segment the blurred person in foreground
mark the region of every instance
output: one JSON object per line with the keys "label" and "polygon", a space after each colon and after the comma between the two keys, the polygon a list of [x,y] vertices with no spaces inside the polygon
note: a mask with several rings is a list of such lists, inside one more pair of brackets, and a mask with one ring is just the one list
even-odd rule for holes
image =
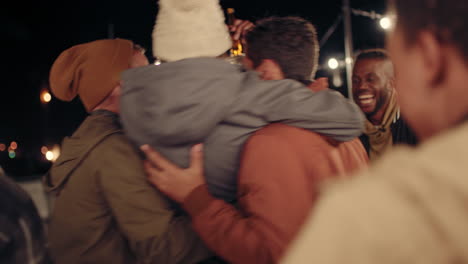
{"label": "blurred person in foreground", "polygon": [[47,190],[56,195],[55,203],[49,228],[51,254],[56,263],[110,263],[114,264],[147,263],[196,263],[211,255],[192,230],[187,217],[179,217],[177,211],[171,207],[168,199],[146,182],[141,156],[124,134],[119,121],[120,102],[120,73],[125,69],[147,65],[148,61],[142,48],[127,39],[106,39],[74,46],[62,52],[53,64],[50,74],[50,87],[53,94],[61,100],[70,101],[78,95],[89,115],[72,135],[63,141],[61,154],[44,179]]}
{"label": "blurred person in foreground", "polygon": [[[242,146],[251,134],[270,123],[279,122],[319,133],[341,142],[351,140],[362,133],[364,117],[359,108],[336,91],[327,90],[315,93],[306,88],[302,83],[294,80],[279,80],[263,81],[258,73],[253,71],[243,72],[238,65],[231,64],[221,58],[232,46],[231,38],[218,0],[161,0],[153,35],[153,51],[155,56],[166,62],[158,66],[153,65],[128,70],[123,73],[121,118],[126,133],[137,146],[149,144],[179,166],[188,167],[190,149],[195,143],[204,142],[205,154],[205,170],[209,191],[216,197],[229,202],[235,202],[237,198],[237,173]],[[306,68],[310,75],[312,66],[310,61]],[[313,56],[314,50],[309,50],[307,56]]]}
{"label": "blurred person in foreground", "polygon": [[450,263],[468,263],[468,162],[468,48],[468,35],[465,31],[468,27],[468,6],[466,0],[390,0],[390,9],[396,13],[396,24],[388,39],[388,49],[396,70],[396,86],[399,104],[403,115],[422,143],[417,148],[397,147],[380,158],[369,171],[327,189],[323,194],[310,218],[282,263],[314,263],[327,264],[350,263],[362,264],[379,263],[443,264]]}
{"label": "blurred person in foreground", "polygon": [[395,88],[395,76],[392,62],[388,56],[386,51],[382,49],[373,49],[360,52],[356,58],[352,78],[352,88],[354,100],[356,102],[367,117],[366,126],[363,134],[360,138],[372,161],[381,156],[394,145],[401,144],[415,145],[417,141],[415,135],[403,119],[400,112],[400,108],[397,102],[397,96]]}
{"label": "blurred person in foreground", "polygon": [[[150,161],[146,165],[150,181],[182,205],[190,215],[194,228],[209,247],[218,255],[231,263],[246,263],[258,264],[277,263],[280,258],[306,218],[318,195],[319,185],[326,179],[345,176],[350,173],[366,167],[368,159],[365,150],[358,138],[345,142],[340,142],[314,132],[278,123],[267,126],[254,133],[244,145],[237,182],[238,189],[237,206],[232,205],[214,197],[209,193],[203,175],[203,162],[199,145],[192,153],[192,165],[186,170],[175,167],[157,153],[144,148]],[[315,75],[319,50],[315,27],[309,22],[299,17],[272,17],[260,21],[246,36],[247,51],[245,59],[247,67],[257,71],[263,80],[279,80],[290,78],[310,85],[310,77]]]}
{"label": "blurred person in foreground", "polygon": [[5,175],[3,170],[0,166],[0,263],[5,264],[47,264],[52,263],[47,246],[47,241],[42,220],[40,217],[36,207],[28,193],[12,180]]}

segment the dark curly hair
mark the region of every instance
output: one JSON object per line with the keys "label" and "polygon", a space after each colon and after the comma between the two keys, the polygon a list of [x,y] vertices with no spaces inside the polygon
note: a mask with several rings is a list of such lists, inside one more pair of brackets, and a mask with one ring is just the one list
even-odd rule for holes
{"label": "dark curly hair", "polygon": [[389,60],[389,56],[386,50],[382,49],[365,49],[367,50],[363,50],[358,53],[355,59],[355,63],[356,63],[361,60],[368,59],[372,59]]}

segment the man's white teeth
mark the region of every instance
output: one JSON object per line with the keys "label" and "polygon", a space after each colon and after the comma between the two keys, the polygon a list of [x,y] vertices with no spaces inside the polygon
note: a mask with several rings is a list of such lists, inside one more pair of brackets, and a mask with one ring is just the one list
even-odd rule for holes
{"label": "man's white teeth", "polygon": [[360,94],[359,99],[363,100],[366,99],[371,99],[375,96],[371,95],[361,95]]}
{"label": "man's white teeth", "polygon": [[365,100],[362,99],[360,100],[361,104],[369,104],[374,100],[372,99],[363,99]]}

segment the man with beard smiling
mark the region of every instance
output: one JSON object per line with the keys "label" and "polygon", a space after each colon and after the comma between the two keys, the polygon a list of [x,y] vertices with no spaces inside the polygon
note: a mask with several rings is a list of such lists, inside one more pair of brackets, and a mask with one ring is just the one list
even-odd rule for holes
{"label": "man with beard smiling", "polygon": [[384,49],[373,49],[371,50],[365,50],[357,56],[353,72],[352,82],[353,94],[354,99],[366,116],[367,120],[364,133],[360,138],[368,153],[371,159],[375,159],[385,152],[388,148],[395,144],[404,144],[415,145],[417,141],[415,136],[400,116],[400,110],[396,98],[394,74],[393,65]]}
{"label": "man with beard smiling", "polygon": [[389,151],[368,170],[323,189],[313,212],[281,264],[311,263],[328,264],[456,264],[468,263],[468,161],[468,33],[468,6],[466,0],[389,0],[389,13],[395,20],[387,38],[388,49],[395,67],[396,87],[399,105],[406,120],[421,141],[416,148],[396,147]]}

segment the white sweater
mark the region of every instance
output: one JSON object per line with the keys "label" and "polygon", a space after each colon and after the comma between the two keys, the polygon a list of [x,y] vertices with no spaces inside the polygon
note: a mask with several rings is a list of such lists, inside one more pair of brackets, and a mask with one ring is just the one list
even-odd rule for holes
{"label": "white sweater", "polygon": [[288,264],[295,263],[336,264],[340,263],[353,264],[377,264],[404,263],[419,264],[468,263],[468,123],[434,138],[416,149],[397,148],[377,162],[370,170],[357,177],[334,184],[324,191],[319,202],[282,262]]}

